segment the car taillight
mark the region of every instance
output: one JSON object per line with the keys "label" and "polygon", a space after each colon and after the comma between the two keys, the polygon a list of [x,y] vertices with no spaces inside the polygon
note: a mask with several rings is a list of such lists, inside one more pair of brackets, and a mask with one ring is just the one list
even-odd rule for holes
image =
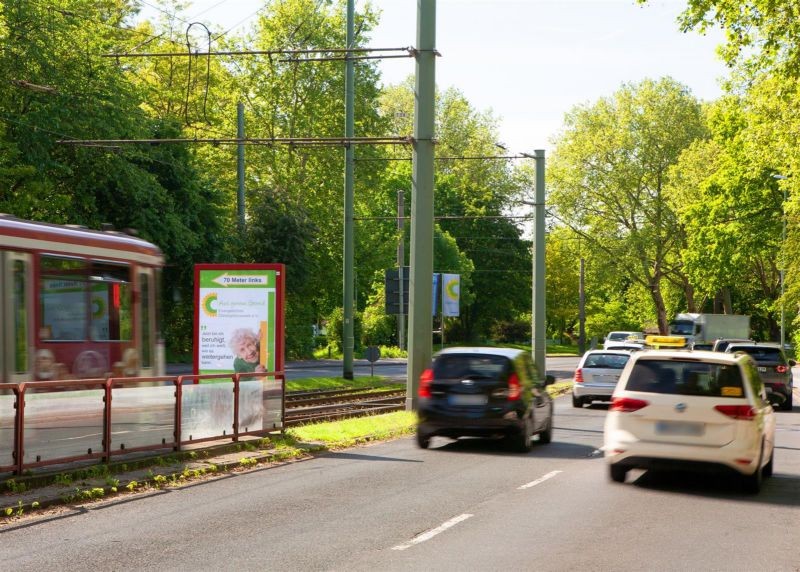
{"label": "car taillight", "polygon": [[581,368],[577,368],[575,372],[574,378],[574,382],[577,383],[583,383],[584,381],[582,370]]}
{"label": "car taillight", "polygon": [[748,420],[754,419],[756,412],[754,408],[748,405],[716,405],[714,409],[733,419]]}
{"label": "car taillight", "polygon": [[431,398],[431,390],[430,386],[432,381],[434,377],[433,370],[430,368],[424,370],[420,377],[420,382],[419,387],[418,394],[420,398]]}
{"label": "car taillight", "polygon": [[643,408],[649,405],[649,402],[643,400],[625,397],[613,397],[610,409],[611,411],[628,412],[633,412]]}
{"label": "car taillight", "polygon": [[521,394],[521,388],[519,378],[516,373],[511,373],[508,379],[508,392],[507,401],[514,401],[519,399]]}
{"label": "car taillight", "polygon": [[787,366],[785,365],[777,365],[775,368],[776,372],[782,374],[787,372],[788,370]]}

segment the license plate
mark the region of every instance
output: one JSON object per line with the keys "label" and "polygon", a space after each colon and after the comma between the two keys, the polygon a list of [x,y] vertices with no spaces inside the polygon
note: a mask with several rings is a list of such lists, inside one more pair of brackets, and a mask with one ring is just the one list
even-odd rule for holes
{"label": "license plate", "polygon": [[458,394],[451,394],[449,397],[449,403],[453,405],[465,405],[474,406],[487,404],[488,400],[486,395],[480,394],[468,394],[464,395]]}
{"label": "license plate", "polygon": [[687,436],[701,436],[704,432],[704,424],[700,423],[663,421],[656,422],[656,433],[664,435]]}
{"label": "license plate", "polygon": [[768,367],[758,367],[758,371],[761,372],[767,372]]}

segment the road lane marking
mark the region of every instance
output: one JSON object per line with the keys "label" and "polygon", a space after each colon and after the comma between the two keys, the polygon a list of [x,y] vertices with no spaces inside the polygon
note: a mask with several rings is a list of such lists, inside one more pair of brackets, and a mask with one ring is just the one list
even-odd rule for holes
{"label": "road lane marking", "polygon": [[472,514],[462,514],[449,520],[437,527],[429,530],[416,536],[408,542],[393,547],[392,550],[404,550],[409,548],[414,545],[424,542],[443,532],[461,522],[475,515]]}
{"label": "road lane marking", "polygon": [[518,490],[523,490],[537,485],[553,477],[562,472],[563,471],[557,470],[546,474],[538,479],[518,487]]}

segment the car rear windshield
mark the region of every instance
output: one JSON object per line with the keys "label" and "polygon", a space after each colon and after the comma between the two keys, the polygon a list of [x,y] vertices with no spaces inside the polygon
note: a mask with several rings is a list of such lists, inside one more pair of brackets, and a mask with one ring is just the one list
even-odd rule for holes
{"label": "car rear windshield", "polygon": [[718,397],[745,397],[740,367],[735,364],[726,364],[710,363],[691,360],[640,360],[634,366],[626,385],[626,390],[653,393]]}
{"label": "car rear windshield", "polygon": [[457,354],[439,356],[434,363],[434,376],[439,379],[456,378],[461,379],[470,377],[499,378],[510,362],[507,357],[495,355]]}
{"label": "car rear windshield", "polygon": [[739,346],[737,345],[730,348],[732,352],[741,351],[745,352],[751,356],[758,363],[772,363],[785,364],[785,361],[779,348],[760,346]]}
{"label": "car rear windshield", "polygon": [[584,368],[622,369],[631,357],[628,355],[606,354],[590,354],[586,359],[583,365]]}

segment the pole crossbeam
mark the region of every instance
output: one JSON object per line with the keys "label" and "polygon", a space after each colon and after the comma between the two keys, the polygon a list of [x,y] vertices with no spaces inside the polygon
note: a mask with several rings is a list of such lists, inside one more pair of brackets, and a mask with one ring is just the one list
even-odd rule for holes
{"label": "pole crossbeam", "polygon": [[396,137],[291,137],[281,138],[175,138],[153,139],[60,139],[55,143],[71,145],[92,146],[102,146],[128,144],[164,144],[201,143],[219,145],[267,145],[326,146],[345,146],[364,144],[383,145],[404,145],[414,143],[411,136],[398,136]]}
{"label": "pole crossbeam", "polygon": [[101,54],[100,57],[107,58],[174,57],[195,57],[228,56],[263,55],[272,56],[308,54],[345,53],[399,52],[403,51],[409,54],[399,57],[413,57],[417,50],[413,47],[382,48],[335,48],[301,49],[294,50],[286,49],[258,50],[243,50],[196,52],[187,51],[175,52],[154,52]]}

